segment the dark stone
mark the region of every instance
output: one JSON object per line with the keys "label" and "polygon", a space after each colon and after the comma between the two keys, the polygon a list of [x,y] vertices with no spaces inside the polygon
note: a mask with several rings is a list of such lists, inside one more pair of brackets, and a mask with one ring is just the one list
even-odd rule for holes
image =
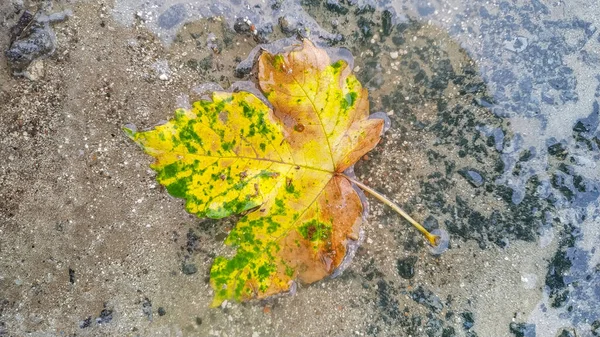
{"label": "dark stone", "polygon": [[512,333],[517,337],[536,337],[536,331],[535,326],[534,324],[520,323],[513,323],[515,322],[509,324],[510,332]]}
{"label": "dark stone", "polygon": [[575,243],[575,237],[573,233],[573,229],[571,225],[565,227],[561,233],[563,235],[559,244],[559,249],[550,261],[544,284],[549,288],[549,293],[552,299],[551,306],[556,308],[564,306],[569,298],[569,292],[568,285],[563,276],[567,274],[571,269],[573,263],[569,256],[568,251],[574,247]]}
{"label": "dark stone", "polygon": [[149,298],[145,297],[143,302],[142,303],[142,311],[144,314],[148,319],[148,320],[152,320],[152,304]]}
{"label": "dark stone", "polygon": [[456,336],[456,333],[454,327],[449,326],[444,328],[441,336],[444,337],[452,337]]}
{"label": "dark stone", "polygon": [[83,320],[80,324],[80,328],[87,328],[91,326],[92,322],[92,320],[91,316],[88,316],[87,318]]}
{"label": "dark stone", "polygon": [[184,4],[175,4],[169,8],[158,17],[158,23],[160,27],[166,29],[170,29],[176,26],[184,20],[186,15],[186,9]]}
{"label": "dark stone", "polygon": [[398,259],[397,263],[397,267],[398,273],[402,278],[406,279],[410,279],[414,277],[415,273],[414,267],[418,259],[416,256],[409,256],[409,257],[402,259]]}
{"label": "dark stone", "polygon": [[195,321],[198,326],[202,325],[203,321],[201,317],[196,317]]}
{"label": "dark stone", "polygon": [[443,308],[443,303],[432,291],[424,289],[421,285],[417,289],[411,292],[411,297],[414,301],[427,307],[431,310],[435,312],[440,312]]}
{"label": "dark stone", "polygon": [[600,124],[600,106],[598,102],[599,101],[595,101],[592,106],[593,106],[592,113],[585,118],[579,120],[574,127],[573,131],[581,133],[593,132],[599,128]]}
{"label": "dark stone", "polygon": [[374,23],[372,21],[367,19],[363,17],[360,17],[357,22],[357,23],[359,30],[362,34],[365,39],[369,39],[373,36],[373,32],[372,27]]}
{"label": "dark stone", "polygon": [[425,71],[421,69],[421,70],[418,71],[416,75],[414,75],[413,79],[415,83],[421,83],[425,84],[430,81],[429,80],[427,75]]}
{"label": "dark stone", "polygon": [[591,328],[593,336],[600,336],[600,319],[599,320],[595,320],[593,323],[592,321]]}
{"label": "dark stone", "polygon": [[182,272],[186,275],[190,275],[195,274],[198,270],[195,264],[191,263],[184,263],[182,266]]}
{"label": "dark stone", "polygon": [[213,63],[213,56],[211,55],[209,55],[198,62],[198,68],[202,70],[207,71],[210,69],[212,69]]}
{"label": "dark stone", "polygon": [[278,18],[278,24],[282,32],[287,35],[293,34],[293,30],[291,28],[289,19],[285,16],[282,16]]}
{"label": "dark stone", "polygon": [[468,312],[463,312],[461,315],[463,319],[463,326],[465,330],[468,330],[472,328],[474,324],[474,320],[473,313],[466,311]]}
{"label": "dark stone", "polygon": [[348,8],[347,8],[342,5],[341,5],[339,0],[326,0],[326,7],[328,10],[338,14],[343,15],[347,14],[349,12]]}
{"label": "dark stone", "polygon": [[442,320],[432,316],[429,319],[425,325],[425,331],[427,335],[428,336],[432,337],[437,336],[441,336],[441,335],[443,324]]}
{"label": "dark stone", "polygon": [[[577,335],[575,335],[575,333],[564,328],[563,328],[561,332],[557,337],[577,337]],[[573,331],[575,331],[574,328]]]}
{"label": "dark stone", "polygon": [[355,15],[360,15],[373,13],[375,12],[375,8],[373,6],[369,5],[359,6],[355,11]]}
{"label": "dark stone", "polygon": [[238,17],[235,22],[234,24],[234,28],[235,32],[240,33],[246,33],[250,32],[251,28],[244,18],[240,17]]}
{"label": "dark stone", "polygon": [[105,304],[105,308],[101,311],[99,317],[96,318],[96,323],[99,324],[105,324],[111,322],[113,318],[113,312],[112,310],[107,308]]}
{"label": "dark stone", "polygon": [[556,157],[561,160],[564,160],[568,154],[568,152],[566,148],[563,144],[559,143],[557,143],[548,147],[548,153],[551,155]]}
{"label": "dark stone", "polygon": [[34,20],[30,22],[30,26],[26,27],[15,39],[5,54],[12,70],[17,73],[24,72],[31,62],[39,58],[51,55],[54,51],[56,46],[54,33],[48,23],[40,23]]}
{"label": "dark stone", "polygon": [[10,44],[12,44],[25,30],[33,21],[34,19],[34,13],[33,13],[29,11],[25,11],[21,16],[18,21],[16,25],[10,28]]}
{"label": "dark stone", "polygon": [[157,313],[158,311],[158,315],[160,316],[164,316],[166,314],[166,310],[162,307],[159,307]]}
{"label": "dark stone", "polygon": [[531,147],[530,149],[523,151],[519,158],[518,162],[526,162],[530,160],[531,158],[535,157],[535,153],[536,153],[535,147]]}
{"label": "dark stone", "polygon": [[586,132],[591,131],[580,121],[578,121],[573,128],[573,131],[578,132]]}
{"label": "dark stone", "polygon": [[268,43],[269,41],[267,37],[269,35],[273,32],[273,25],[269,23],[268,24],[264,24],[258,27],[257,29],[257,33],[258,34],[254,35],[254,40],[259,43]]}
{"label": "dark stone", "polygon": [[479,187],[483,185],[484,181],[484,179],[480,173],[478,171],[474,170],[465,169],[463,170],[459,170],[458,173],[466,179],[471,185],[475,187]]}
{"label": "dark stone", "polygon": [[382,14],[382,35],[384,36],[388,36],[391,34],[393,26],[392,23],[392,14],[389,10],[384,10]]}
{"label": "dark stone", "polygon": [[187,233],[186,236],[187,240],[186,241],[186,249],[189,255],[190,254],[191,254],[198,250],[200,246],[200,239],[198,235],[190,228]]}
{"label": "dark stone", "polygon": [[75,275],[75,271],[73,269],[69,268],[68,273],[69,271],[69,282],[72,284],[74,284],[76,280]]}

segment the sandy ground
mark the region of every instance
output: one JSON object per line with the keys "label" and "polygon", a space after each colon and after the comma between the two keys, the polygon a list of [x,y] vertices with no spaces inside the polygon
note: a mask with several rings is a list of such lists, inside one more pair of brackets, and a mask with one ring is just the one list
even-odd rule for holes
{"label": "sandy ground", "polygon": [[[563,328],[578,329],[578,336],[593,336],[593,314],[579,320],[569,317],[558,324],[545,324],[555,318],[540,313],[549,300],[547,275],[568,231],[561,230],[569,223],[587,230],[587,251],[595,259],[597,202],[588,204],[587,223],[537,192],[543,188],[513,174],[516,160],[533,140],[520,144],[516,135],[540,131],[534,119],[520,129],[509,126],[523,116],[500,116],[475,100],[487,97],[489,90],[469,91],[472,86],[494,77],[484,61],[479,65],[459,41],[435,26],[408,25],[401,48],[380,33],[365,39],[351,38],[360,15],[350,16],[344,45],[353,52],[358,76],[370,91],[373,111],[387,112],[393,124],[378,147],[355,167],[359,177],[408,209],[421,221],[432,214],[452,233],[451,249],[439,257],[431,256],[421,237],[390,210],[372,200],[369,221],[365,227],[367,239],[343,277],[299,288],[296,295],[243,304],[233,303],[217,309],[208,308],[212,295],[207,276],[214,256],[223,251],[222,242],[233,220],[205,221],[185,213],[182,201],[171,197],[155,182],[149,159],[120,129],[129,122],[143,130],[171,117],[182,98],[199,99],[194,87],[212,81],[226,88],[238,79],[234,69],[257,44],[249,33],[235,33],[225,19],[202,19],[184,25],[169,46],[147,28],[142,19],[126,27],[111,16],[112,4],[88,3],[56,3],[52,11],[70,8],[74,15],[64,22],[53,24],[57,42],[56,52],[37,63],[33,80],[12,76],[4,55],[0,55],[0,336],[347,336],[351,335],[474,336],[514,336],[525,329],[514,324],[538,324],[538,336],[550,336]],[[5,19],[0,27],[0,44],[5,50],[9,44],[9,29],[19,17],[12,3],[2,2],[0,12]],[[507,148],[496,151],[498,144],[479,136],[475,126],[503,129]],[[550,156],[522,165],[550,178],[552,168],[563,161]],[[519,206],[502,199],[501,186],[512,186],[531,197]],[[444,71],[439,64],[449,64],[453,72],[441,87],[418,81],[419,70],[432,79]],[[477,189],[457,172],[462,168],[475,168],[486,177],[486,186]],[[331,30],[331,20],[309,6],[307,12],[326,29]],[[407,280],[398,269],[406,258],[413,258],[414,275]],[[598,172],[582,164],[580,174],[594,184]],[[544,210],[557,220],[543,227]],[[507,224],[491,223],[496,210]],[[280,29],[268,36],[272,41],[285,35]],[[381,23],[381,10],[366,17]],[[587,104],[580,115],[574,115],[569,123],[589,113]],[[214,36],[219,52],[206,45]],[[511,163],[508,168],[497,169],[497,162]],[[193,263],[198,272],[183,272]],[[579,153],[581,157],[597,160],[597,156]],[[525,208],[530,217],[517,217]],[[547,136],[537,144],[545,149]],[[251,72],[240,80],[254,80]],[[566,312],[564,306],[553,313]]]}

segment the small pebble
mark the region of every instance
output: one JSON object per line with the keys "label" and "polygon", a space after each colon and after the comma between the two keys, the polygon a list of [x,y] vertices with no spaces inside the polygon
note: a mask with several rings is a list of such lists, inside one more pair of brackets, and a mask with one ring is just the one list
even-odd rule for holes
{"label": "small pebble", "polygon": [[462,170],[458,172],[461,175],[472,185],[475,187],[480,187],[484,182],[482,175],[478,172],[474,170]]}
{"label": "small pebble", "polygon": [[393,59],[397,59],[399,55],[400,54],[396,51],[392,52],[390,52],[390,57]]}
{"label": "small pebble", "polygon": [[405,279],[409,279],[413,278],[415,274],[415,270],[414,266],[418,259],[416,256],[410,256],[408,257],[403,259],[399,259],[397,262],[397,269],[398,273],[401,277]]}
{"label": "small pebble", "polygon": [[196,273],[197,272],[197,268],[195,264],[184,264],[182,267],[182,272],[186,275],[191,275]]}

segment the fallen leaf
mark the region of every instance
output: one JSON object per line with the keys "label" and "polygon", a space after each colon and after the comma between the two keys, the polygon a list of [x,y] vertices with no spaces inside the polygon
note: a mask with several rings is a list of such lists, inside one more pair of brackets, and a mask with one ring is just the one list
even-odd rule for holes
{"label": "fallen leaf", "polygon": [[236,254],[230,258],[217,256],[210,271],[210,281],[215,293],[212,306],[218,306],[225,300],[244,301],[289,291],[296,281],[309,284],[331,275],[343,261],[350,243],[359,238],[359,227],[363,219],[363,206],[350,178],[342,173],[378,143],[384,122],[379,119],[368,119],[369,111],[367,93],[343,60],[332,63],[325,51],[305,39],[302,45],[287,53],[273,55],[264,51],[258,59],[258,83],[273,110],[253,94],[246,92],[214,92],[211,101],[196,101],[190,110],[178,109],[174,119],[150,131],[140,132],[125,127],[127,134],[156,160],[151,166],[157,173],[157,179],[173,196],[186,199],[186,210],[201,217],[222,218],[234,214],[243,214],[224,242],[236,248]]}

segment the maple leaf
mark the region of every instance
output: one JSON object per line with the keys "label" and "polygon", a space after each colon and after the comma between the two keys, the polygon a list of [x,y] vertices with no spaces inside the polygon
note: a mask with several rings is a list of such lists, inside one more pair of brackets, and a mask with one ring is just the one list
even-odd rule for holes
{"label": "maple leaf", "polygon": [[201,217],[221,218],[234,214],[243,214],[224,242],[236,248],[236,254],[230,258],[220,256],[215,259],[210,274],[210,281],[215,293],[212,305],[217,306],[227,299],[242,301],[289,291],[296,280],[307,285],[332,274],[345,258],[349,242],[359,239],[359,225],[363,220],[363,205],[352,183],[356,183],[371,193],[378,193],[342,173],[378,143],[383,127],[382,119],[369,119],[367,91],[361,85],[343,60],[332,63],[325,51],[304,40],[302,46],[283,54],[262,53],[258,61],[259,86],[274,109],[249,92],[214,92],[211,101],[194,101],[191,110],[178,109],[173,120],[150,131],[139,132],[126,128],[128,135],[156,160],[151,166],[157,173],[157,179],[174,197],[186,198],[186,210]]}

